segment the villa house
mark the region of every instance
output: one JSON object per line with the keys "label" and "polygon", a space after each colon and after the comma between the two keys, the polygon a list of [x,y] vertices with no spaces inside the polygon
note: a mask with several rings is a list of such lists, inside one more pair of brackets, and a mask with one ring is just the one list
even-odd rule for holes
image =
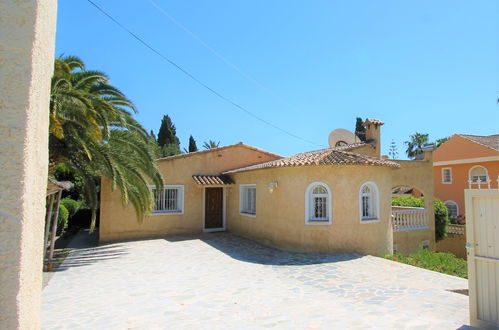
{"label": "villa house", "polygon": [[[164,177],[165,186],[161,192],[151,185],[156,201],[155,211],[139,225],[131,207],[122,208],[119,191],[112,192],[109,182],[104,178],[101,189],[100,240],[106,241],[225,230],[283,249],[303,251],[354,251],[377,255],[392,252],[394,247],[404,253],[417,251],[423,244],[434,249],[434,216],[433,201],[432,152],[427,150],[424,160],[396,161],[380,157],[380,130],[383,122],[367,118],[366,123],[366,141],[283,157],[240,143],[223,147],[167,157],[158,160],[157,165]],[[425,209],[401,208],[392,211],[391,202],[392,189],[402,186],[412,186],[426,196]]]}
{"label": "villa house", "polygon": [[465,214],[464,195],[464,190],[470,188],[498,188],[499,172],[499,134],[487,136],[456,134],[440,146],[434,153],[434,178],[435,196],[445,202],[448,209],[450,217],[456,218]]}

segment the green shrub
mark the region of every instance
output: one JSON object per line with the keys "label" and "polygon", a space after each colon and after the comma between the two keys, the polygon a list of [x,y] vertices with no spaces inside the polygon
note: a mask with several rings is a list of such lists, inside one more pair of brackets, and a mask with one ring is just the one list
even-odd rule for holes
{"label": "green shrub", "polygon": [[435,219],[435,229],[436,241],[444,239],[447,235],[447,227],[450,222],[448,216],[448,210],[444,202],[438,199],[434,199]]}
{"label": "green shrub", "polygon": [[69,212],[69,216],[70,218],[73,217],[80,208],[81,207],[81,203],[77,201],[70,198],[63,198],[65,199],[61,199],[61,205],[65,205],[64,206],[67,210]]}
{"label": "green shrub", "polygon": [[395,261],[411,265],[422,268],[460,277],[467,278],[467,264],[466,260],[457,257],[450,253],[436,252],[432,252],[426,249],[421,249],[418,253],[412,254],[406,257],[399,253],[386,255],[385,258]]}
{"label": "green shrub", "polygon": [[63,234],[67,227],[68,226],[69,212],[65,206],[61,204],[60,204],[59,208],[59,212],[57,222],[57,230],[56,235],[60,236],[61,235]]}
{"label": "green shrub", "polygon": [[[435,226],[435,237],[436,241],[441,240],[447,236],[447,227],[449,223],[448,213],[448,209],[442,201],[438,199],[434,199]],[[410,196],[406,197],[401,197],[392,199],[392,205],[395,206],[424,207],[425,207],[424,201],[424,197],[418,198]]]}

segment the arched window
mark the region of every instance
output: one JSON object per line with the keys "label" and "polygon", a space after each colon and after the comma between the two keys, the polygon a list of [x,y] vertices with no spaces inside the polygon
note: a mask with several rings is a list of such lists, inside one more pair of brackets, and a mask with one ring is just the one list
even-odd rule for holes
{"label": "arched window", "polygon": [[327,184],[320,182],[314,182],[308,186],[305,195],[305,224],[330,224],[332,219],[331,195],[331,191]]}
{"label": "arched window", "polygon": [[449,216],[449,217],[453,218],[457,218],[459,215],[459,211],[458,204],[455,202],[451,200],[445,201],[445,203],[448,210]]}
{"label": "arched window", "polygon": [[378,189],[376,185],[372,182],[366,182],[361,186],[359,195],[360,217],[362,222],[379,221],[379,204]]}
{"label": "arched window", "polygon": [[488,180],[488,173],[486,168],[482,166],[478,165],[477,165],[473,167],[472,167],[469,172],[469,180],[473,183],[486,183]]}

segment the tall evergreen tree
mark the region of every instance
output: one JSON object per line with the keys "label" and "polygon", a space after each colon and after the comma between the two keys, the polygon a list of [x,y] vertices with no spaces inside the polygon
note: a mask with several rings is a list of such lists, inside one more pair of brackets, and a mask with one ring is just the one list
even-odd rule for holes
{"label": "tall evergreen tree", "polygon": [[366,141],[366,132],[365,134],[366,129],[363,123],[365,122],[359,117],[357,117],[356,120],[355,130],[355,134],[358,136],[361,141]]}
{"label": "tall evergreen tree", "polygon": [[161,149],[162,156],[169,156],[181,153],[180,152],[180,143],[179,139],[176,135],[176,130],[175,126],[168,115],[164,115],[161,124],[158,134],[157,139],[158,144]]}
{"label": "tall evergreen tree", "polygon": [[190,135],[189,139],[189,143],[188,152],[193,152],[198,151],[198,150],[195,139],[194,139],[192,135]]}
{"label": "tall evergreen tree", "polygon": [[389,149],[389,156],[391,159],[395,159],[398,158],[398,151],[397,146],[394,140],[392,140]]}

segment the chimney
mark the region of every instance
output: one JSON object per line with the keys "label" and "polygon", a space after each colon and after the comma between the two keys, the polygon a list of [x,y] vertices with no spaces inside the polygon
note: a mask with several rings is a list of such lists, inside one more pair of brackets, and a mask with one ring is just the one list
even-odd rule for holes
{"label": "chimney", "polygon": [[375,150],[376,157],[380,159],[380,151],[381,153],[380,144],[380,127],[384,124],[381,120],[369,118],[367,118],[364,123],[364,125],[366,129],[366,143],[369,143],[374,146]]}

